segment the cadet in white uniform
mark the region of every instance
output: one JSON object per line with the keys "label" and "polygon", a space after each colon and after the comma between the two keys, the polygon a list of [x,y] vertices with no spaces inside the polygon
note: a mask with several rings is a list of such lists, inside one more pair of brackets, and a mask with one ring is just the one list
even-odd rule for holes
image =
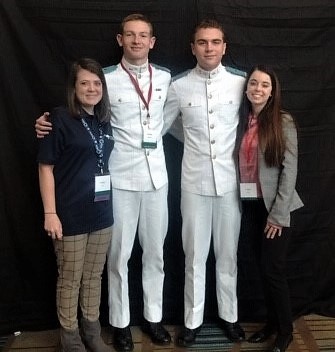
{"label": "cadet in white uniform", "polygon": [[161,133],[163,125],[163,108],[171,78],[169,71],[148,63],[148,52],[154,45],[155,39],[152,35],[152,26],[144,16],[135,14],[126,17],[122,24],[122,32],[117,37],[119,45],[123,47],[124,54],[120,64],[104,69],[111,104],[112,114],[111,120],[115,142],[115,149],[110,158],[109,167],[112,179],[113,193],[114,221],[113,231],[108,260],[110,323],[114,328],[114,347],[119,351],[130,351],[134,348],[129,327],[130,320],[128,286],[128,261],[131,255],[137,229],[139,241],[143,251],[142,262],[142,275],[144,310],[144,320],[143,331],[149,334],[153,342],[167,345],[171,340],[170,336],[161,324],[164,274],[163,247],[168,225],[168,214],[167,201],[168,183]]}
{"label": "cadet in white uniform", "polygon": [[203,321],[205,295],[206,265],[212,234],[216,263],[216,285],[219,315],[222,327],[231,341],[242,341],[245,336],[238,322],[236,287],[237,281],[237,251],[240,228],[240,212],[237,188],[236,168],[233,157],[238,119],[238,111],[245,79],[242,72],[222,66],[221,60],[225,52],[224,32],[220,24],[213,20],[202,21],[196,28],[191,46],[198,63],[195,68],[176,77],[171,84],[164,112],[165,124],[163,133],[168,129],[177,117],[183,128],[184,144],[181,184],[182,237],[185,256],[184,328],[178,336],[177,343],[182,346],[192,345]]}

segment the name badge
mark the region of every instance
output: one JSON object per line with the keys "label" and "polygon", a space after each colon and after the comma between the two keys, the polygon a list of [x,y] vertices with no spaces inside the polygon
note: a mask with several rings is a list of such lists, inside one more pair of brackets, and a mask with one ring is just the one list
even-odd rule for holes
{"label": "name badge", "polygon": [[96,202],[101,201],[105,201],[110,199],[111,182],[111,178],[109,173],[104,173],[106,174],[96,174],[95,177],[95,194],[94,201]]}
{"label": "name badge", "polygon": [[252,199],[257,198],[257,187],[256,183],[240,183],[240,190],[241,198],[248,199],[246,198]]}
{"label": "name badge", "polygon": [[145,131],[144,129],[142,144],[142,148],[152,149],[156,149],[157,147],[157,141],[155,135],[151,130],[147,129]]}

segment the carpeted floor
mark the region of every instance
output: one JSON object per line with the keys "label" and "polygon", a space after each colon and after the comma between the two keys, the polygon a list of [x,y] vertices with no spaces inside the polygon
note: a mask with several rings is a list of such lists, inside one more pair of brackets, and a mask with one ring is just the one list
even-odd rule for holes
{"label": "carpeted floor", "polygon": [[[195,345],[188,349],[176,347],[172,344],[168,346],[158,346],[151,343],[147,336],[143,335],[139,327],[132,327],[133,338],[135,345],[134,352],[194,352],[199,351],[214,352],[218,351],[227,352],[236,352],[240,351],[257,352],[265,352],[272,343],[272,339],[262,344],[251,344],[246,342],[239,344],[234,344],[228,341],[221,330],[215,324],[205,324],[198,336]],[[294,339],[287,352],[335,352],[335,318],[331,318],[314,315],[302,317],[295,321]],[[51,331],[31,332],[23,332],[17,336],[10,336],[6,339],[3,339],[4,346],[0,350],[3,352],[53,352],[58,344],[58,330],[49,330]],[[260,324],[244,323],[243,326],[248,336],[259,328]],[[111,330],[107,328],[103,328],[103,337],[106,342],[112,346],[112,339]],[[179,326],[166,326],[173,337],[179,332]]]}

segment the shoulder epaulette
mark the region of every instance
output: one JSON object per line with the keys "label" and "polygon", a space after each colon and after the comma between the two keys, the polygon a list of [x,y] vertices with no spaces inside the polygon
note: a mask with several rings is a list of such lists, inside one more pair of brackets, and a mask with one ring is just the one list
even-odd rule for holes
{"label": "shoulder epaulette", "polygon": [[150,64],[151,66],[157,69],[162,70],[166,72],[170,73],[170,69],[166,68],[166,67],[151,63]]}
{"label": "shoulder epaulette", "polygon": [[227,66],[225,66],[227,72],[237,75],[244,77],[248,76],[247,75],[246,72],[243,71],[233,67]]}
{"label": "shoulder epaulette", "polygon": [[117,66],[118,65],[111,65],[113,66],[104,67],[103,70],[104,74],[107,74],[112,72],[116,70]]}
{"label": "shoulder epaulette", "polygon": [[172,78],[172,81],[175,81],[188,75],[192,69],[188,69],[188,70],[182,72],[178,74]]}

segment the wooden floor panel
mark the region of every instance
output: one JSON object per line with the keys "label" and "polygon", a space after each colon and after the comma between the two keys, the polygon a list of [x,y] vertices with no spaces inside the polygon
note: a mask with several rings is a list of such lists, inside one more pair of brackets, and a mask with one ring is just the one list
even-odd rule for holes
{"label": "wooden floor panel", "polygon": [[[146,335],[143,334],[138,326],[131,327],[134,343],[134,352],[202,352],[200,351],[213,352],[219,351],[226,352],[262,352],[267,351],[268,347],[272,345],[273,339],[261,344],[252,344],[245,342],[238,344],[234,344],[227,340],[221,329],[213,324],[205,324],[197,337],[196,344],[188,349],[175,346],[174,343],[167,346],[160,346],[154,345]],[[313,315],[302,317],[295,321],[294,339],[287,352],[335,352],[335,318],[331,318]],[[10,336],[1,350],[3,352],[54,352],[57,348],[59,341],[58,330],[50,330],[48,331],[32,332],[26,331],[17,336]],[[248,336],[259,328],[259,324],[246,323],[242,325]],[[112,336],[110,328],[103,328],[102,333],[103,338],[112,348]],[[166,326],[171,335],[173,340],[177,334],[180,327],[176,326]]]}

